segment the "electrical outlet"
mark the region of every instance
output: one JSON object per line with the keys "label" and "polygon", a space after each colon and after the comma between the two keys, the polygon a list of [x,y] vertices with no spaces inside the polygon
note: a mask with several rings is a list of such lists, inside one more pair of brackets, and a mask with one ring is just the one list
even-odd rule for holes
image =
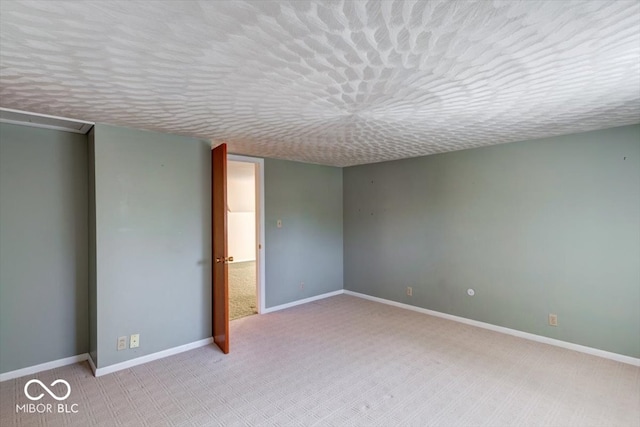
{"label": "electrical outlet", "polygon": [[277,222],[277,228],[282,228],[282,220],[278,219]]}
{"label": "electrical outlet", "polygon": [[130,337],[130,348],[135,348],[139,347],[139,334],[132,334]]}
{"label": "electrical outlet", "polygon": [[305,284],[304,282],[300,282],[299,288],[300,290],[304,289]]}
{"label": "electrical outlet", "polygon": [[408,296],[412,296],[412,291],[413,293],[412,287],[407,287],[406,290],[406,295]]}
{"label": "electrical outlet", "polygon": [[558,326],[557,314],[549,314],[548,321],[550,326]]}
{"label": "electrical outlet", "polygon": [[127,347],[127,337],[125,336],[121,336],[123,337],[118,337],[117,344],[117,349],[118,351],[125,350]]}

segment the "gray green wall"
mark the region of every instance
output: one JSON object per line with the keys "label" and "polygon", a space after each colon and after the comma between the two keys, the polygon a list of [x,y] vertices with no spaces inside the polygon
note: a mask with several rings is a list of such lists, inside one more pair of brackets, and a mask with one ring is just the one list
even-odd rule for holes
{"label": "gray green wall", "polygon": [[[265,182],[266,304],[267,308],[338,290],[343,289],[342,178],[342,168],[314,165],[288,161],[265,159]],[[282,222],[282,228],[276,228],[279,218]],[[300,289],[300,282],[304,282],[304,288]]]}
{"label": "gray green wall", "polygon": [[[210,150],[207,141],[98,124],[88,136],[2,124],[0,215],[0,372],[6,372],[87,352],[100,368],[211,336],[210,250]],[[265,160],[267,308],[324,293],[342,289],[342,169],[269,159]],[[116,351],[117,337],[140,333],[140,348]],[[283,220],[283,229],[276,228],[277,219]]]}
{"label": "gray green wall", "polygon": [[[350,290],[640,358],[640,126],[634,126],[343,169],[265,159],[267,308],[344,288]],[[208,143],[182,137],[100,125],[88,136],[0,123],[0,373],[89,352],[101,367],[210,337],[210,153]],[[141,333],[141,348],[117,352],[116,337]],[[558,313],[559,327],[547,327],[547,313]],[[472,299],[464,293],[470,286],[477,291]],[[405,296],[405,287],[414,287],[414,297]]]}
{"label": "gray green wall", "polygon": [[88,352],[89,338],[88,328],[87,265],[88,217],[87,162],[87,137],[83,135],[0,123],[0,372],[6,372]]}
{"label": "gray green wall", "polygon": [[[210,148],[209,143],[189,138],[97,124],[95,128],[96,296],[98,368],[207,338],[211,336],[210,241],[210,178]],[[117,351],[117,337],[140,333],[140,348]]]}
{"label": "gray green wall", "polygon": [[[344,207],[345,289],[634,357],[640,356],[640,126],[630,126],[580,134],[487,147],[405,160],[345,168],[344,173]],[[559,327],[547,326],[548,313],[557,313]],[[406,286],[413,286],[413,298],[405,295]],[[477,294],[470,298],[466,293],[467,288],[474,288]]]}

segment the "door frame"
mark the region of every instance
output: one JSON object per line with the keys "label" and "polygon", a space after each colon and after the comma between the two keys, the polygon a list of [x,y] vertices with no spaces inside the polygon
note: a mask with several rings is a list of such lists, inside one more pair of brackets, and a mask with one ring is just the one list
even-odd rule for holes
{"label": "door frame", "polygon": [[266,286],[265,261],[265,201],[264,194],[265,190],[264,181],[264,159],[246,156],[231,154],[227,154],[227,161],[231,161],[248,163],[252,163],[256,165],[255,172],[256,218],[256,260],[257,264],[256,275],[256,290],[258,315],[266,312],[265,290]]}

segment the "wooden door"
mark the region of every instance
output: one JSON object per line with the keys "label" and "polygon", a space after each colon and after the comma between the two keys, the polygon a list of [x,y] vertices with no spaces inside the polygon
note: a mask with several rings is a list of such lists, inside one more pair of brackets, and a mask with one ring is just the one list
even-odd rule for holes
{"label": "wooden door", "polygon": [[227,186],[226,182],[227,172],[227,144],[221,144],[212,150],[212,256],[213,260],[212,277],[212,331],[214,342],[226,355],[229,351],[229,316],[228,293],[228,269],[227,236],[227,198],[226,192]]}

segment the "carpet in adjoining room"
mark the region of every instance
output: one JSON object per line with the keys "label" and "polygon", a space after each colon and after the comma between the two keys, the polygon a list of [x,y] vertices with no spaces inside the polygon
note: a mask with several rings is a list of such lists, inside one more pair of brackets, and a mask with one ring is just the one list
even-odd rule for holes
{"label": "carpet in adjoining room", "polygon": [[256,304],[257,300],[256,295],[256,261],[248,261],[246,262],[238,262],[229,264],[229,316],[230,320],[236,319],[255,314],[257,313],[257,309]]}

